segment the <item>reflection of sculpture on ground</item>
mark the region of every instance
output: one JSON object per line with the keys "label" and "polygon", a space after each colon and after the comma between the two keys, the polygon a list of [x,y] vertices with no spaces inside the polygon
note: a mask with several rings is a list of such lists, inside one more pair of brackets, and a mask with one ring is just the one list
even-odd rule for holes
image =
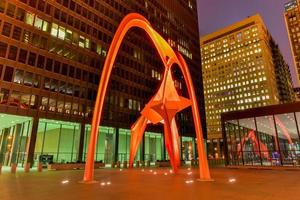
{"label": "reflection of sculpture on ground", "polygon": [[[204,144],[200,116],[198,110],[198,106],[192,80],[187,65],[182,57],[179,53],[175,53],[168,43],[155,31],[147,20],[141,15],[133,13],[128,15],[123,19],[118,28],[114,37],[106,58],[99,85],[92,122],[91,133],[87,156],[84,178],[84,182],[92,182],[94,178],[94,156],[102,110],[107,87],[115,59],[123,38],[130,28],[135,27],[141,28],[147,33],[154,45],[164,65],[165,69],[164,79],[158,92],[151,100],[142,111],[142,115],[132,127],[132,134],[130,155],[131,167],[133,159],[145,128],[148,121],[155,124],[160,122],[164,123],[164,128],[166,137],[166,147],[170,156],[173,169],[177,170],[179,159],[179,144],[176,124],[174,117],[177,112],[191,105],[197,140],[197,144],[199,160],[200,180],[211,180]],[[179,96],[174,88],[174,83],[171,76],[171,69],[174,64],[178,65],[183,75],[187,88],[190,100]]]}

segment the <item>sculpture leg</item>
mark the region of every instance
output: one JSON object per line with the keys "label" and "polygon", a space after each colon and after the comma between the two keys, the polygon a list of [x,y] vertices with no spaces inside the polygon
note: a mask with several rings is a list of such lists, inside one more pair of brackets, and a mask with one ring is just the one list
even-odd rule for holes
{"label": "sculpture leg", "polygon": [[143,116],[141,116],[132,127],[131,130],[130,150],[129,163],[129,167],[133,167],[133,163],[134,159],[135,156],[139,145],[144,133],[147,123],[148,119]]}
{"label": "sculpture leg", "polygon": [[174,147],[173,143],[172,134],[171,130],[170,123],[168,123],[168,120],[165,120],[164,127],[165,143],[166,149],[168,153],[170,160],[171,165],[174,172],[175,174],[178,170],[178,165],[177,167],[175,159],[174,155],[174,151],[173,147]]}
{"label": "sculpture leg", "polygon": [[178,129],[177,127],[175,118],[173,118],[171,122],[171,130],[173,143],[174,159],[175,163],[179,168],[180,164],[180,142],[179,138]]}

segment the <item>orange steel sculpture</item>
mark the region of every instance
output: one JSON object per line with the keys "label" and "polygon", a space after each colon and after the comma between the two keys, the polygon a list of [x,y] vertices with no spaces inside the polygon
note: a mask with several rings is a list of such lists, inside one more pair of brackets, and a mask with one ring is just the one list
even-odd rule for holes
{"label": "orange steel sculpture", "polygon": [[[180,161],[179,154],[179,144],[176,123],[174,119],[175,114],[188,106],[192,107],[193,118],[196,131],[198,155],[199,155],[199,171],[201,180],[211,180],[211,178],[205,151],[201,124],[196,97],[192,81],[186,62],[180,54],[175,52],[165,40],[155,31],[147,20],[142,16],[135,13],[127,15],[122,21],[119,26],[114,37],[106,58],[102,73],[97,95],[92,122],[90,141],[89,143],[83,183],[93,182],[94,178],[94,156],[102,110],[107,87],[115,59],[123,38],[130,28],[135,27],[143,29],[151,39],[165,67],[165,72],[163,81],[161,86],[156,94],[145,107],[142,112],[142,116],[137,121],[131,128],[131,134],[130,165],[132,166],[133,159],[147,123],[150,122],[155,124],[160,122],[164,123],[165,139],[166,148],[168,152],[173,169],[176,171]],[[178,95],[174,86],[171,74],[171,68],[175,63],[180,67],[186,83],[190,100]]]}

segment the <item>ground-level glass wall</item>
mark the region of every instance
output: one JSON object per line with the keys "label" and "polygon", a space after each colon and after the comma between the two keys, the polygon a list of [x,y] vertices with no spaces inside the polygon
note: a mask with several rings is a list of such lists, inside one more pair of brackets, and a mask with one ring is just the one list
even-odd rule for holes
{"label": "ground-level glass wall", "polygon": [[13,115],[4,114],[0,114],[0,164],[8,166],[12,164],[16,164],[19,166],[23,166],[25,162],[26,156],[27,145],[31,134],[32,122],[32,118],[28,117],[24,117]]}
{"label": "ground-level glass wall", "polygon": [[52,157],[52,162],[59,163],[76,162],[78,159],[78,154],[80,138],[80,124],[76,123],[59,121],[53,120],[43,119],[39,119],[38,129],[35,146],[35,155],[34,157],[35,163],[40,161],[41,156],[48,156]]}
{"label": "ground-level glass wall", "polygon": [[226,141],[227,146],[225,148],[227,164],[232,165],[251,165],[274,166],[300,166],[300,139],[299,130],[300,112],[288,113],[271,115],[224,121],[224,138]]}

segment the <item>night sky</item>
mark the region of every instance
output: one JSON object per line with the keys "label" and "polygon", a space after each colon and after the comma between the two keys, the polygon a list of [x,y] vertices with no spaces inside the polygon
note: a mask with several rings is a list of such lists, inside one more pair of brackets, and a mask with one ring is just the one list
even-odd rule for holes
{"label": "night sky", "polygon": [[284,4],[290,0],[197,0],[198,5],[199,27],[200,32],[200,36],[202,36],[215,31],[247,17],[248,16],[258,13],[261,15],[269,31],[275,40],[279,45],[282,52],[287,62],[290,66],[293,81],[295,84],[295,73],[287,32],[285,27],[284,16],[283,17],[284,9]]}

